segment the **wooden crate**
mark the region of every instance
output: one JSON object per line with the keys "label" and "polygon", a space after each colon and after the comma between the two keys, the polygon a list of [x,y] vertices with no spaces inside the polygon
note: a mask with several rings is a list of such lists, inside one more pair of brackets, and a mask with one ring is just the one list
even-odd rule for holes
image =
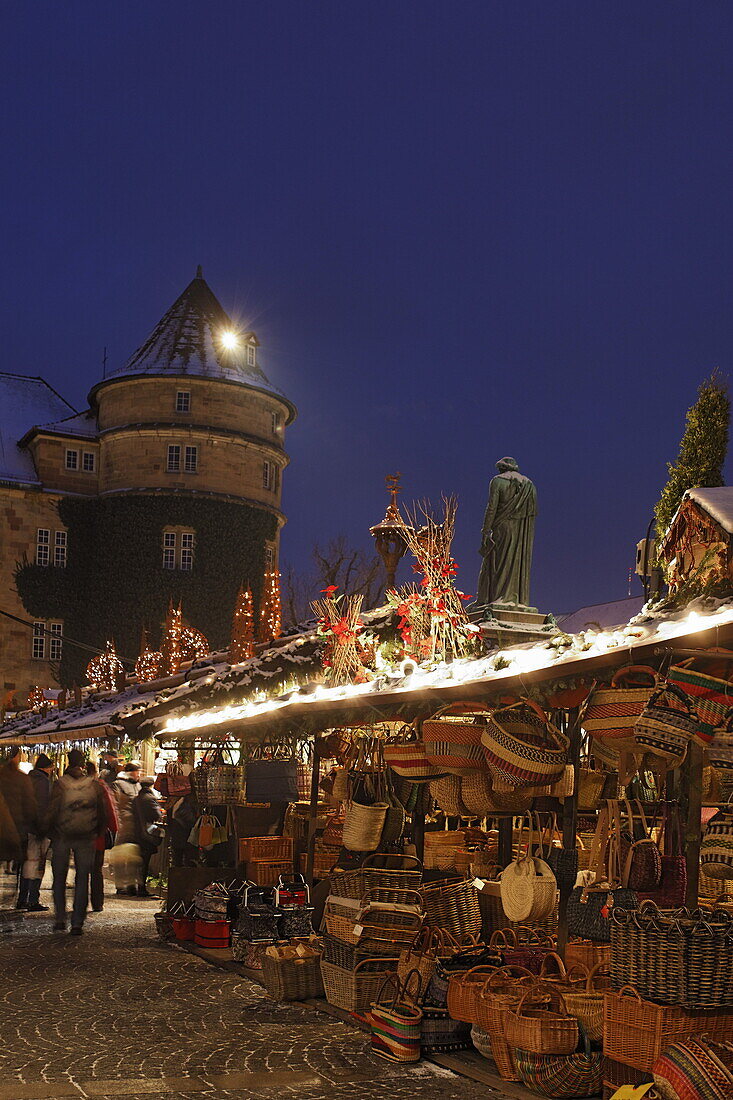
{"label": "wooden crate", "polygon": [[239,842],[239,860],[244,863],[264,861],[293,861],[293,838],[276,836],[242,838]]}
{"label": "wooden crate", "polygon": [[292,859],[281,861],[250,861],[246,863],[246,876],[249,881],[258,885],[267,886],[276,886],[281,875],[289,877],[294,873]]}

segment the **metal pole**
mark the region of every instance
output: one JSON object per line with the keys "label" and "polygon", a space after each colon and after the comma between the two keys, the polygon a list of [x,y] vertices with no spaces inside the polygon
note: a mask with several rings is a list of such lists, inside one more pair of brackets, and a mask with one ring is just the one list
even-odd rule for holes
{"label": "metal pole", "polygon": [[310,888],[313,886],[313,877],[316,832],[317,812],[319,797],[319,757],[316,746],[316,740],[314,736],[313,743],[311,777],[307,843],[306,872],[306,880]]}
{"label": "metal pole", "polygon": [[[581,728],[577,708],[565,713],[563,724],[570,737],[569,762],[574,767],[574,783],[572,796],[563,800],[562,827],[563,848],[572,850],[576,848],[578,795],[580,764]],[[563,960],[568,939],[567,916],[567,906],[573,884],[566,882],[561,886],[559,900],[558,951]]]}

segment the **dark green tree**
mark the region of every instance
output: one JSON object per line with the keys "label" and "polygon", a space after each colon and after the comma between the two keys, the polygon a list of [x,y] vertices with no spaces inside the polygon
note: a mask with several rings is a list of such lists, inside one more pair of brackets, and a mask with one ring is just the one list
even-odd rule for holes
{"label": "dark green tree", "polygon": [[686,490],[690,488],[720,486],[724,484],[723,469],[728,446],[730,403],[727,386],[718,373],[714,372],[699,388],[697,400],[687,413],[685,430],[676,464],[668,463],[669,477],[655,508],[657,537],[661,538],[669,526]]}

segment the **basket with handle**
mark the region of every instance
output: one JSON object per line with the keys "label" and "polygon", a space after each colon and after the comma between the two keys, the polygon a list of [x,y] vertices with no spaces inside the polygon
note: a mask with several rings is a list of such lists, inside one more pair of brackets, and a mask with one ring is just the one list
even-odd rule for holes
{"label": "basket with handle", "polygon": [[581,967],[589,971],[593,969],[599,963],[610,967],[611,961],[611,945],[596,943],[590,940],[575,939],[569,942],[565,949],[565,965],[570,970],[574,967]]}
{"label": "basket with handle", "polygon": [[654,691],[657,677],[656,671],[650,666],[630,665],[616,671],[609,685],[597,685],[588,697],[582,719],[583,728],[594,738],[603,741],[616,750],[633,752],[636,747],[634,732],[636,722]]}
{"label": "basket with handle", "polygon": [[527,815],[528,835],[525,852],[522,851],[522,843],[520,836],[518,857],[503,870],[500,876],[500,888],[502,904],[507,918],[514,922],[540,921],[548,918],[554,910],[557,897],[557,882],[551,869],[543,859],[532,855],[532,844],[533,828],[531,816]]}
{"label": "basket with handle", "polygon": [[662,824],[659,839],[659,846],[661,854],[661,873],[659,885],[650,891],[637,892],[637,899],[640,904],[648,900],[652,901],[661,909],[676,909],[684,906],[686,897],[687,879],[687,865],[682,846],[682,829],[678,807],[669,808],[665,802],[663,810]]}
{"label": "basket with handle", "polygon": [[678,767],[686,755],[689,743],[697,734],[700,723],[689,698],[680,688],[671,683],[666,683],[652,694],[634,727],[634,739],[638,750],[644,753],[648,752],[663,761],[666,767]]}
{"label": "basket with handle", "polygon": [[500,952],[505,966],[517,966],[536,975],[540,972],[545,956],[555,948],[555,941],[550,934],[540,929],[520,925],[516,928],[511,927],[496,930],[491,936],[490,945]]}
{"label": "basket with handle", "polygon": [[432,780],[429,785],[430,793],[441,811],[448,816],[467,817],[472,816],[470,811],[462,799],[462,779],[454,774],[448,774],[438,779]]}
{"label": "basket with handle", "polygon": [[455,936],[465,932],[480,934],[482,923],[477,891],[471,879],[458,882],[434,883],[422,887],[422,896],[426,917],[426,923],[442,928]]}
{"label": "basket with handle", "polygon": [[[578,1021],[568,1013],[563,997],[552,985],[537,985],[525,993],[517,1005],[507,1010],[505,1017],[505,1030],[507,1041],[512,1048],[539,1054],[553,1054],[566,1055],[575,1052],[579,1038]],[[536,1002],[537,994],[542,994],[542,1002]]]}
{"label": "basket with handle", "polygon": [[494,779],[494,791],[498,780],[514,788],[535,787],[556,782],[563,774],[567,762],[569,738],[552,724],[543,709],[531,699],[525,699],[496,711],[491,715],[482,738],[483,749],[486,761]]}
{"label": "basket with handle", "polygon": [[320,967],[321,961],[320,951],[311,951],[301,956],[282,957],[274,953],[276,949],[267,947],[262,958],[262,980],[270,996],[277,1001],[289,1001],[304,1000],[323,996],[323,986]]}
{"label": "basket with handle", "polygon": [[[375,1055],[389,1061],[404,1064],[418,1062],[421,1056],[421,1036],[423,1012],[416,1002],[421,990],[420,976],[417,971],[411,971],[402,983],[395,973],[385,977],[375,1000],[371,1005],[369,1020],[371,1035],[371,1051]],[[407,987],[416,980],[417,988],[412,997],[408,996]],[[390,998],[385,991],[389,986],[393,992]]]}
{"label": "basket with handle", "polygon": [[405,726],[396,737],[388,739],[383,748],[384,761],[397,775],[416,783],[425,783],[442,774],[440,769],[435,767],[428,759],[424,743],[413,726]]}
{"label": "basket with handle", "polygon": [[401,952],[397,969],[399,977],[404,981],[408,974],[414,970],[419,973],[423,983],[423,988],[427,989],[439,960],[448,957],[460,949],[456,940],[442,929],[424,924],[411,941]]}
{"label": "basket with handle", "polygon": [[603,1084],[604,1059],[602,1051],[591,1049],[589,1036],[583,1036],[584,1049],[567,1055],[547,1053],[536,1053],[525,1050],[515,1050],[515,1060],[521,1079],[528,1089],[552,1100],[562,1100],[566,1098],[585,1097],[599,1094]]}
{"label": "basket with handle", "polygon": [[591,971],[579,968],[571,968],[568,973],[572,980],[574,973],[582,973],[585,979],[581,978],[580,983],[572,984],[562,992],[568,1012],[577,1019],[582,1032],[592,1041],[599,1042],[603,1040],[603,993],[610,985],[609,966],[604,963],[597,963]]}
{"label": "basket with handle", "polygon": [[591,758],[580,766],[578,774],[578,809],[593,811],[598,809],[606,782],[606,772],[597,767],[595,761]]}
{"label": "basket with handle", "polygon": [[359,1013],[366,1011],[377,996],[386,975],[395,969],[395,961],[379,957],[359,960],[352,969],[344,969],[323,959],[321,963],[321,971],[326,1000],[331,1004],[348,1012]]}
{"label": "basket with handle", "polygon": [[476,1017],[476,1001],[487,980],[497,970],[495,966],[481,965],[464,972],[458,972],[450,977],[448,985],[446,1005],[450,1016],[454,1019],[474,1024]]}
{"label": "basket with handle", "polygon": [[515,1063],[513,1053],[507,1041],[505,1033],[505,1016],[507,1011],[519,1003],[527,989],[534,987],[535,976],[522,968],[509,965],[494,972],[486,981],[476,999],[475,1006],[476,1025],[490,1035],[492,1055],[500,1075],[506,1081],[520,1081],[520,1076]]}
{"label": "basket with handle", "polygon": [[477,769],[482,769],[486,767],[482,746],[482,732],[485,727],[488,712],[484,704],[454,703],[441,708],[433,717],[422,722],[422,735],[428,761],[438,770],[460,776]]}
{"label": "basket with handle", "polygon": [[733,807],[729,804],[709,821],[704,832],[700,849],[700,869],[708,878],[733,880]]}
{"label": "basket with handle", "polygon": [[422,864],[417,857],[395,853],[375,853],[366,857],[360,868],[352,871],[344,871],[333,875],[331,879],[331,894],[360,900],[364,895],[375,889],[388,892],[381,895],[383,900],[407,904],[407,898],[414,890],[418,889],[422,880]]}
{"label": "basket with handle", "polygon": [[694,669],[695,657],[669,668],[667,676],[667,683],[678,688],[687,695],[698,720],[696,735],[703,744],[709,745],[715,741],[715,732],[725,721],[733,704],[733,683]]}

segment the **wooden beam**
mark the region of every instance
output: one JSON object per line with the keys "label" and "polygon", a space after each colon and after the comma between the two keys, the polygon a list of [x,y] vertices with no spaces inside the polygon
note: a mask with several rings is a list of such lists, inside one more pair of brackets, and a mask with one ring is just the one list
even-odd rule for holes
{"label": "wooden beam", "polygon": [[681,770],[680,779],[680,794],[683,820],[685,853],[687,868],[687,886],[685,903],[689,909],[697,909],[699,902],[699,881],[701,830],[703,747],[694,739],[689,745],[687,754]]}
{"label": "wooden beam", "polygon": [[309,813],[308,818],[307,850],[306,861],[306,880],[309,887],[313,887],[313,877],[316,833],[317,813],[319,797],[319,768],[320,760],[315,741],[312,747],[312,758]]}

